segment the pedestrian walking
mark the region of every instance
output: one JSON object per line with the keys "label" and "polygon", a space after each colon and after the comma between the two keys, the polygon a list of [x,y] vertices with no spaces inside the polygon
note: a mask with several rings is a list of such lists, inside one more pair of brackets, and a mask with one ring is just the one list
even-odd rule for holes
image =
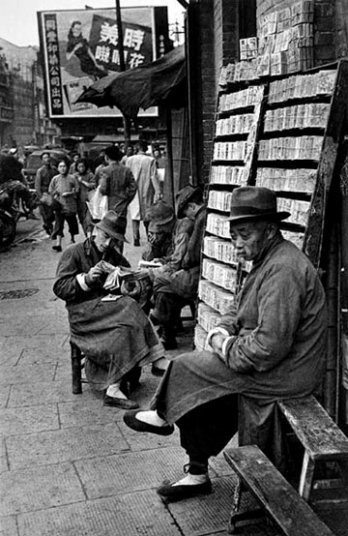
{"label": "pedestrian walking", "polygon": [[127,165],[131,170],[135,179],[137,187],[137,194],[130,204],[129,210],[132,221],[133,235],[133,242],[135,246],[140,246],[140,221],[143,221],[147,236],[148,234],[149,218],[148,214],[151,207],[161,196],[161,192],[160,183],[158,178],[156,161],[153,157],[146,154],[148,146],[146,142],[142,141],[137,141],[136,146],[137,153],[127,159]]}
{"label": "pedestrian walking", "polygon": [[41,154],[42,166],[37,171],[35,181],[35,188],[39,201],[39,209],[43,224],[44,229],[48,235],[51,235],[53,231],[53,225],[55,217],[52,205],[52,198],[48,192],[50,183],[52,179],[57,173],[57,169],[52,164],[49,152],[48,151]]}
{"label": "pedestrian walking", "polygon": [[86,236],[90,235],[92,230],[93,226],[89,213],[87,205],[87,201],[89,200],[89,196],[90,192],[96,188],[96,184],[94,175],[88,168],[88,164],[86,159],[81,159],[76,162],[77,171],[75,174],[79,184],[79,190],[77,200],[77,213],[79,221],[81,225]]}
{"label": "pedestrian walking", "polygon": [[127,210],[129,205],[136,193],[136,185],[133,174],[129,168],[120,164],[122,153],[118,147],[113,145],[105,148],[105,158],[107,165],[102,169],[100,183],[100,194],[108,196],[108,210],[114,210],[118,215],[118,223],[121,233],[125,235],[127,224]]}
{"label": "pedestrian walking", "polygon": [[64,235],[64,222],[67,221],[71,238],[71,242],[75,243],[75,237],[78,233],[77,210],[77,199],[79,191],[79,184],[75,176],[68,174],[68,165],[66,160],[61,160],[58,164],[58,170],[59,174],[53,177],[49,186],[49,191],[53,200],[53,208],[55,215],[55,223],[52,238],[56,238],[56,244],[51,248],[59,252],[62,251],[62,239]]}

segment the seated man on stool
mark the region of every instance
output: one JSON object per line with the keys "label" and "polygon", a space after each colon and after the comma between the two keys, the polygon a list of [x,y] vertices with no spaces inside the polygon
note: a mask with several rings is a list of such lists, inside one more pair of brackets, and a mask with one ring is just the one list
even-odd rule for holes
{"label": "seated man on stool", "polygon": [[[153,290],[155,306],[151,314],[151,319],[153,323],[161,326],[162,341],[166,350],[177,348],[174,330],[178,323],[181,309],[188,299],[196,299],[197,295],[200,267],[201,249],[204,231],[206,211],[201,189],[188,185],[179,191],[177,198],[177,212],[178,222],[175,233],[176,237],[175,251],[164,269],[153,270],[154,284]],[[186,224],[191,219],[192,226]]]}
{"label": "seated man on stool", "polygon": [[114,211],[109,211],[95,227],[92,238],[88,238],[83,242],[72,246],[63,252],[57,271],[57,278],[53,288],[55,294],[66,302],[69,317],[71,340],[86,356],[85,370],[87,379],[96,390],[106,390],[104,405],[128,409],[138,407],[135,401],[129,400],[121,388],[121,382],[133,369],[155,362],[160,369],[164,360],[164,350],[151,323],[137,302],[129,296],[120,296],[114,301],[101,301],[108,293],[103,287],[108,271],[107,262],[115,266],[130,266],[120,252],[119,244],[125,240],[118,216]]}
{"label": "seated man on stool", "polygon": [[221,318],[221,323],[208,334],[207,343],[210,347],[209,351],[185,353],[171,361],[152,401],[151,410],[126,412],[124,422],[134,430],[166,435],[173,432],[175,423],[179,427],[182,447],[186,450],[189,458],[185,477],[177,482],[163,484],[157,491],[164,501],[174,501],[212,491],[208,473],[209,456],[216,456],[226,445],[238,429],[238,393],[266,405],[280,399],[301,397],[311,394],[321,382],[326,352],[327,322],[324,290],[315,269],[305,254],[290,242],[284,239],[279,228],[279,222],[290,215],[286,212],[277,212],[275,193],[265,188],[253,187],[239,187],[232,192],[230,223],[231,238],[238,256],[254,263],[240,294],[237,312],[232,311]]}

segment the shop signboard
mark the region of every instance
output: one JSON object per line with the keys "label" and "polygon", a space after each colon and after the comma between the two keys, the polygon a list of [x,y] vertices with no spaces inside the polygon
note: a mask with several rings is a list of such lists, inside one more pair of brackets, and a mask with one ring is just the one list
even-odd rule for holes
{"label": "shop signboard", "polygon": [[[72,118],[121,116],[121,112],[115,107],[99,107],[90,103],[75,103],[80,94],[92,84],[110,74],[120,71],[120,61],[118,39],[118,28],[115,8],[100,9],[52,11],[38,11],[38,19],[41,49],[43,54],[49,114],[51,118]],[[167,39],[168,27],[163,22],[168,18],[163,16],[163,8],[151,7],[121,8],[124,57],[126,69],[132,69],[155,60],[157,56],[158,43]],[[158,111],[156,106],[138,114],[145,116],[158,116]]]}

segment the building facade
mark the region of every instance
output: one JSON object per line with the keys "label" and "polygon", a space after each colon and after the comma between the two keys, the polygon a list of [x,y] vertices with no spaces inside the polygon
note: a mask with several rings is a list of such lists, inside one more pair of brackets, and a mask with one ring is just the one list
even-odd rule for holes
{"label": "building facade", "polygon": [[42,69],[38,59],[38,48],[30,46],[24,47],[16,45],[0,38],[0,107],[0,146],[6,145],[10,147],[32,145],[42,145],[54,142],[59,133],[59,129],[47,118],[46,110]]}

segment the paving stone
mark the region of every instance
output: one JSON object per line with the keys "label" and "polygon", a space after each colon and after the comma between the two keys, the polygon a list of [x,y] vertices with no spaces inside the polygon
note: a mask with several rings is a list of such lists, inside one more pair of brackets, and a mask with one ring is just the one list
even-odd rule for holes
{"label": "paving stone", "polygon": [[[0,474],[1,474],[8,471],[9,470],[9,466],[7,456],[6,446],[4,437],[2,437],[1,440],[0,462]],[[1,512],[0,510],[0,514],[1,516]]]}
{"label": "paving stone", "polygon": [[18,408],[12,408],[0,409],[0,431],[8,436],[11,435],[40,432],[40,431],[57,430],[59,429],[58,410],[56,405],[51,405],[49,406],[36,406],[35,408],[23,407],[19,412]]}
{"label": "paving stone", "polygon": [[5,516],[0,518],[0,536],[18,536],[18,532],[17,527],[16,520],[15,516]]}
{"label": "paving stone", "polygon": [[60,360],[64,360],[66,356],[65,351],[60,347],[54,347],[53,348],[51,344],[47,344],[46,346],[38,348],[23,348],[20,357],[18,361],[18,365],[23,366],[28,366],[40,364],[45,363],[53,363],[57,364]]}
{"label": "paving stone", "polygon": [[67,337],[67,334],[52,334],[49,339],[46,335],[37,335],[34,337],[30,335],[23,335],[20,330],[16,335],[10,336],[0,337],[1,344],[0,349],[2,351],[10,351],[14,348],[19,348],[20,352],[24,349],[38,349],[53,348],[53,349],[62,347]]}
{"label": "paving stone", "polygon": [[113,455],[123,451],[128,450],[128,446],[119,429],[116,424],[108,424],[83,427],[73,427],[51,432],[41,432],[33,434],[25,434],[8,437],[6,441],[9,461],[11,469],[16,469],[35,465],[52,464],[62,462],[80,460],[86,459],[101,455],[106,456]]}
{"label": "paving stone", "polygon": [[82,422],[84,426],[97,424],[99,425],[111,423],[113,424],[117,419],[117,415],[120,420],[124,413],[124,412],[115,408],[103,406],[102,403],[102,395],[100,395],[100,400],[97,399],[93,392],[93,397],[88,398],[85,396],[82,397],[78,396],[71,402],[58,403],[61,426],[63,428],[80,426]]}
{"label": "paving stone", "polygon": [[[73,466],[67,463],[66,464],[60,463],[59,465],[55,465],[26,468],[22,470],[12,470],[2,475],[0,491],[2,514],[7,515],[33,511],[83,501],[85,498],[82,488]],[[36,534],[35,531],[31,534]]]}
{"label": "paving stone", "polygon": [[[10,390],[11,389],[10,386],[2,386],[0,390],[0,408],[5,407],[9,398]],[[1,371],[0,373],[1,375]]]}
{"label": "paving stone", "polygon": [[10,367],[6,367],[6,369],[1,368],[0,381],[0,385],[13,385],[24,384],[25,390],[29,384],[37,388],[34,384],[45,382],[49,380],[53,381],[56,368],[56,363],[44,363],[25,367],[20,365]]}
{"label": "paving stone", "polygon": [[181,448],[169,447],[138,452],[123,453],[116,456],[100,457],[88,460],[76,461],[75,465],[88,498],[92,499],[148,489],[157,488],[165,480],[175,480],[183,476],[182,468],[185,456]]}
{"label": "paving stone", "polygon": [[182,532],[174,523],[169,513],[163,506],[156,494],[152,492],[142,492],[116,497],[92,501],[35,512],[18,516],[20,536],[162,536],[182,536]]}
{"label": "paving stone", "polygon": [[5,366],[11,366],[15,365],[18,361],[20,357],[23,347],[14,340],[12,344],[8,342],[8,337],[0,337],[0,367]]}
{"label": "paving stone", "polygon": [[33,406],[47,404],[54,404],[58,402],[62,402],[72,400],[74,396],[71,391],[71,382],[41,381],[38,385],[38,383],[33,384],[29,383],[25,385],[21,384],[16,385],[16,388],[11,390],[8,406],[13,407]]}
{"label": "paving stone", "polygon": [[172,514],[175,520],[182,530],[183,534],[191,536],[199,536],[209,534],[215,531],[221,531],[226,529],[229,518],[229,514],[231,507],[234,488],[230,478],[221,478],[219,479],[213,479],[213,493],[208,495],[197,497],[174,503],[168,504],[168,508]]}

